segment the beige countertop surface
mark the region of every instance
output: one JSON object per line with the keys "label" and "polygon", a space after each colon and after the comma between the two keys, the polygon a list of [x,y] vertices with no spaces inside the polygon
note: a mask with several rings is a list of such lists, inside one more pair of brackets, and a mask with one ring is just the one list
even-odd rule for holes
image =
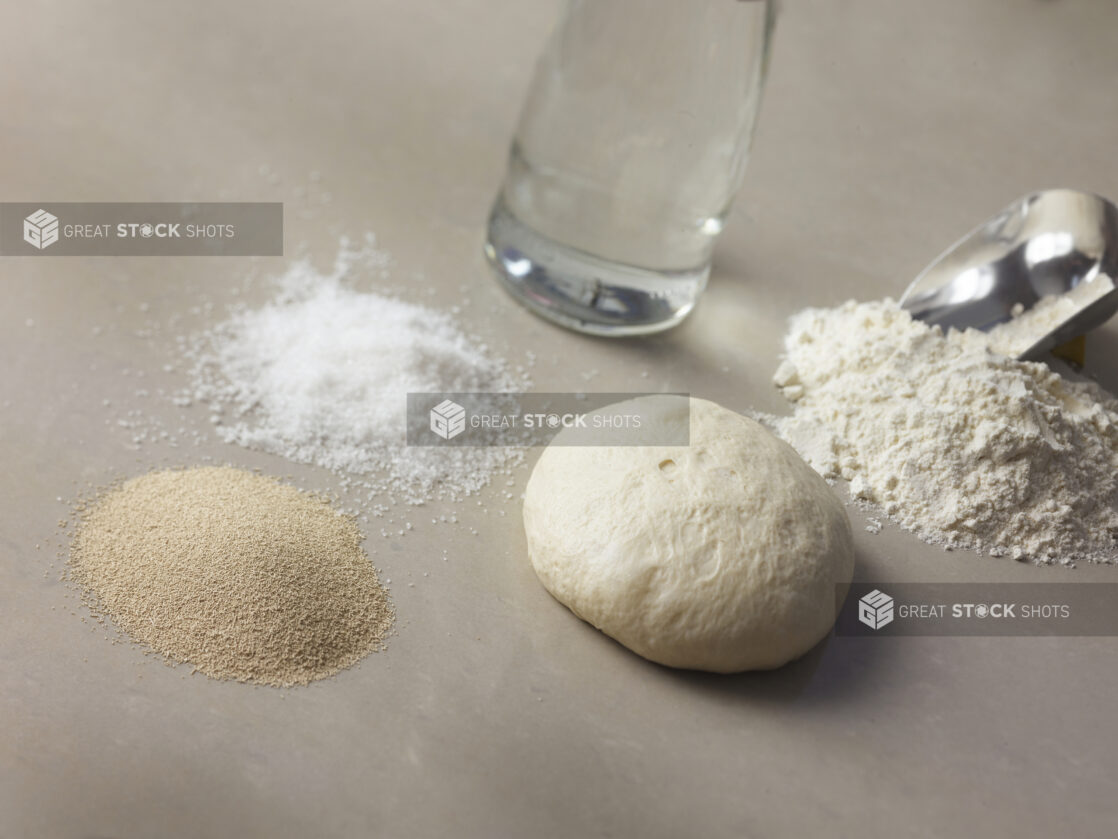
{"label": "beige countertop surface", "polygon": [[[497,837],[1116,836],[1118,645],[1114,638],[832,638],[782,671],[725,677],[672,671],[644,662],[575,618],[539,586],[526,559],[517,501],[502,501],[503,484],[458,507],[460,526],[421,524],[447,509],[431,504],[405,539],[386,539],[369,524],[371,557],[391,583],[400,623],[388,649],[333,679],[284,691],[209,680],[110,643],[58,579],[59,522],[79,489],[161,465],[229,461],[330,491],[336,476],[206,438],[201,445],[135,444],[121,421],[137,410],[145,422],[209,433],[206,414],[158,395],[183,385],[174,337],[215,321],[236,298],[264,299],[260,284],[239,296],[245,278],[280,272],[284,258],[48,258],[0,257],[0,837]],[[287,252],[329,262],[341,236],[372,232],[393,260],[389,285],[446,306],[462,305],[462,321],[515,363],[534,351],[537,390],[599,390],[686,390],[741,410],[786,411],[771,383],[785,318],[801,307],[897,294],[931,256],[1012,199],[1037,188],[1068,185],[1118,197],[1116,4],[1105,0],[786,1],[778,26],[769,84],[746,183],[718,249],[711,286],[693,316],[676,331],[646,340],[598,341],[547,325],[512,303],[488,275],[479,246],[530,67],[553,18],[556,4],[487,0],[172,4],[78,1],[8,4],[0,13],[0,201],[284,201]],[[854,508],[859,580],[1118,581],[1115,567],[1042,568],[929,547],[893,527],[871,536]],[[1118,392],[1118,323],[1088,337],[1089,372]]]}

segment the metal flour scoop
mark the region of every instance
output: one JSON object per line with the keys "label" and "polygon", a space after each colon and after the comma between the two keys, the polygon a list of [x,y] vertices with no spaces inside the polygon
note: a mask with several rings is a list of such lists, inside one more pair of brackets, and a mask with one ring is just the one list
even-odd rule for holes
{"label": "metal flour scoop", "polygon": [[916,318],[945,328],[1006,332],[1002,351],[1017,357],[1030,356],[1058,346],[1106,322],[1118,309],[1118,206],[1094,194],[1059,188],[1035,193],[1018,200],[950,247],[924,270],[905,292],[899,303]]}

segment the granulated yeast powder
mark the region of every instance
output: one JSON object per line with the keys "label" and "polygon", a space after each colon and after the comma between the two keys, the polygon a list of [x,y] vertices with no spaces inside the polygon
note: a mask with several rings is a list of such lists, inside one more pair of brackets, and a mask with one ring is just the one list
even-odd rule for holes
{"label": "granulated yeast powder", "polygon": [[1114,561],[1118,545],[1118,401],[1093,383],[1070,381],[1043,364],[1017,361],[991,350],[988,337],[976,331],[946,333],[915,320],[892,300],[802,311],[792,319],[785,341],[786,357],[773,380],[795,407],[792,417],[766,419],[825,477],[847,479],[852,497],[880,508],[901,526],[934,543],[1040,562]]}
{"label": "granulated yeast powder", "polygon": [[227,466],[151,472],[110,490],[83,511],[71,548],[68,577],[82,588],[87,602],[137,641],[175,661],[186,662],[210,677],[281,686],[302,684],[334,674],[381,647],[395,617],[387,595],[361,545],[362,535],[354,521],[320,498],[266,477]]}

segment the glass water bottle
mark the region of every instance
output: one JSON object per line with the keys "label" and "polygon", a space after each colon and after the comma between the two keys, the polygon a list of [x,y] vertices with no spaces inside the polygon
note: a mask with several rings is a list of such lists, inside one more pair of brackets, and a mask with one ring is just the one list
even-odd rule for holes
{"label": "glass water bottle", "polygon": [[489,219],[486,252],[501,282],[516,299],[540,315],[574,329],[606,336],[655,332],[676,325],[692,310],[708,279],[712,248],[744,173],[759,107],[773,22],[772,0],[566,0],[558,23],[538,63],[511,147],[507,173]]}

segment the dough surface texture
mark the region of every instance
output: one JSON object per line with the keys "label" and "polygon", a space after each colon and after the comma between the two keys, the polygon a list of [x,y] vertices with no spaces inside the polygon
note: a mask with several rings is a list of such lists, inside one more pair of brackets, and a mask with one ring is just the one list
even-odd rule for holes
{"label": "dough surface texture", "polygon": [[690,446],[548,446],[536,464],[526,489],[523,514],[531,565],[547,590],[574,613],[645,658],[672,667],[724,672],[776,668],[805,653],[829,633],[836,617],[836,585],[847,586],[853,577],[854,553],[850,523],[842,502],[828,484],[789,446],[753,420],[705,400],[665,395],[639,398],[604,408],[598,412],[626,413],[639,404],[645,422],[684,425],[690,412]]}

